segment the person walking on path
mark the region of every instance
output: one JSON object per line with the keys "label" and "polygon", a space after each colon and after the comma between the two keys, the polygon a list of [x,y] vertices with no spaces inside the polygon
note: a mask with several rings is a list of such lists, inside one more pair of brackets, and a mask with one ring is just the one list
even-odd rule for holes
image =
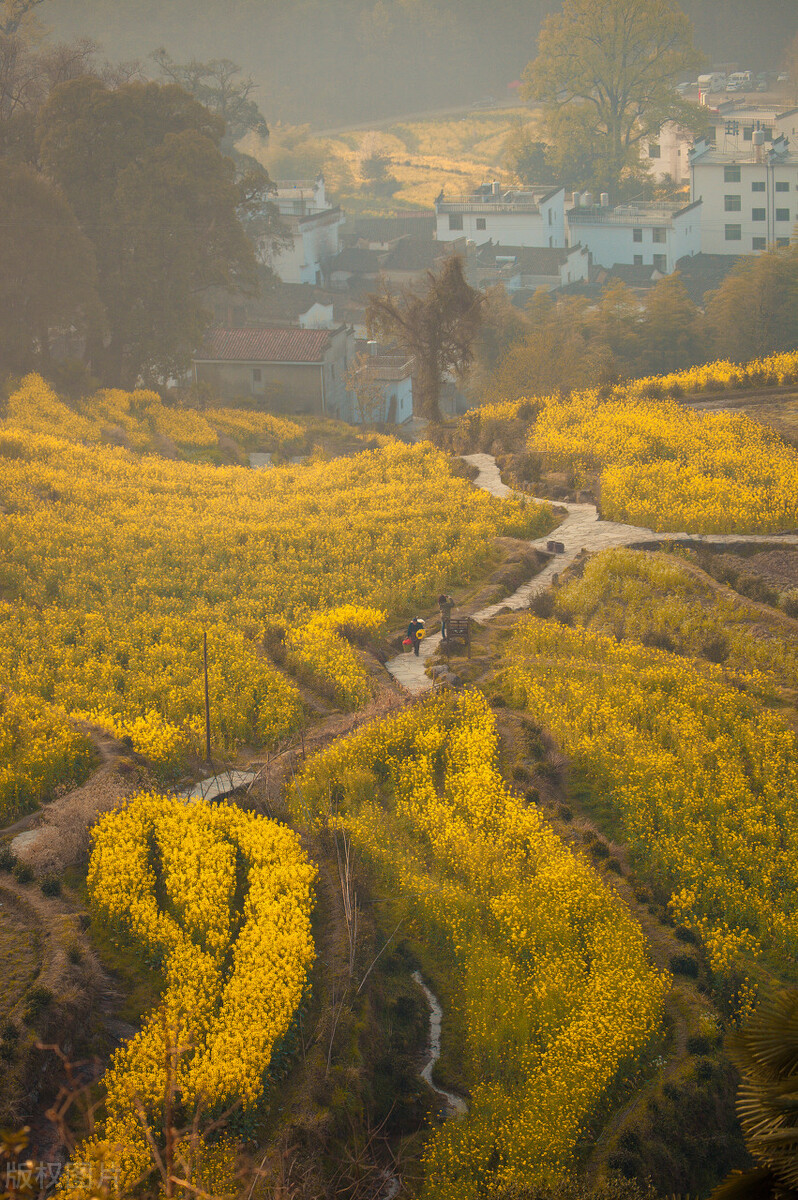
{"label": "person walking on path", "polygon": [[418,657],[420,653],[420,644],[424,634],[425,622],[423,618],[415,617],[409,624],[407,632],[407,636],[412,642],[414,654]]}
{"label": "person walking on path", "polygon": [[438,598],[438,604],[441,616],[441,636],[443,640],[447,639],[449,623],[454,605],[454,601],[451,595],[442,594]]}

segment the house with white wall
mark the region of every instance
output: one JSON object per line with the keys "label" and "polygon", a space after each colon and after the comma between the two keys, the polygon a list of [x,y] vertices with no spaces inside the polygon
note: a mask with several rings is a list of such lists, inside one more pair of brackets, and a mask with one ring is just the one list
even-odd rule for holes
{"label": "house with white wall", "polygon": [[767,145],[762,131],[755,131],[750,142],[744,148],[720,149],[706,141],[698,141],[691,154],[691,199],[701,202],[701,249],[704,253],[738,255],[760,253],[772,247],[789,245],[793,235],[793,227],[798,217],[798,155],[790,151],[786,136],[781,135]]}
{"label": "house with white wall", "polygon": [[462,238],[480,245],[489,239],[513,246],[560,248],[565,247],[565,192],[563,187],[542,186],[520,189],[506,187],[498,183],[484,184],[468,196],[446,197],[442,191],[435,202],[436,222],[436,240],[451,241]]}
{"label": "house with white wall", "polygon": [[[384,422],[401,425],[413,418],[413,383],[412,378],[415,361],[413,357],[405,354],[379,352],[376,342],[368,342],[368,353],[360,356],[356,372],[364,381],[364,391],[369,400],[366,405],[374,410],[369,414],[361,413],[356,397],[350,393],[351,403],[345,419],[356,424],[365,419],[366,423]],[[376,391],[381,392],[381,402],[375,407],[373,396]]]}
{"label": "house with white wall", "polygon": [[347,419],[352,400],[346,384],[346,373],[355,356],[355,338],[350,327],[344,325],[327,329],[257,326],[236,329],[212,328],[193,360],[195,384],[208,384],[215,394],[226,400],[253,397],[266,409],[295,414],[309,414]]}
{"label": "house with white wall", "polygon": [[603,194],[599,205],[594,204],[589,194],[581,196],[577,192],[574,198],[579,200],[567,213],[570,242],[580,242],[590,252],[594,264],[607,268],[620,265],[651,266],[664,275],[674,272],[678,259],[698,253],[701,247],[701,200],[687,204],[676,202],[640,202],[611,207],[607,196]]}
{"label": "house with white wall", "polygon": [[689,152],[693,143],[693,135],[675,122],[669,121],[664,123],[656,137],[642,139],[640,145],[641,161],[655,180],[659,182],[669,179],[679,184],[686,183],[689,179]]}
{"label": "house with white wall", "polygon": [[319,175],[315,180],[285,180],[276,182],[276,191],[268,200],[276,207],[289,238],[289,245],[275,249],[265,241],[259,249],[259,258],[286,283],[300,283],[321,284],[327,263],[340,252],[340,233],[345,217],[339,207],[330,205],[327,199],[323,176]]}

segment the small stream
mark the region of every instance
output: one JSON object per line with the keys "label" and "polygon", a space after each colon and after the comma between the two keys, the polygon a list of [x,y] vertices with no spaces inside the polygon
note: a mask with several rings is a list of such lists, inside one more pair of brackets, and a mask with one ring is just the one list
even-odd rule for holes
{"label": "small stream", "polygon": [[[437,1086],[432,1078],[433,1069],[440,1056],[441,1048],[441,1036],[443,1012],[439,1001],[425,982],[419,971],[414,971],[412,977],[424,993],[430,1010],[429,1025],[429,1044],[430,1058],[420,1074],[432,1091],[445,1101],[445,1114],[446,1118],[461,1117],[467,1114],[469,1108],[464,1098],[454,1093],[449,1092]],[[401,1188],[401,1177],[387,1168],[383,1174],[385,1186],[379,1195],[379,1200],[394,1200]]]}
{"label": "small stream", "polygon": [[459,1117],[467,1114],[469,1108],[464,1098],[454,1093],[449,1092],[437,1086],[432,1077],[434,1067],[440,1056],[441,1051],[442,1009],[437,998],[425,982],[419,971],[415,971],[412,977],[425,994],[430,1010],[430,1058],[421,1073],[423,1079],[434,1092],[446,1101],[446,1117]]}

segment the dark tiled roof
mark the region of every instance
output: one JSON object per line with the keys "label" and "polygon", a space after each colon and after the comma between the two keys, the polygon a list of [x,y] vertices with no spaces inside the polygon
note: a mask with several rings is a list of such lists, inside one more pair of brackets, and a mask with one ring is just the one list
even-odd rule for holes
{"label": "dark tiled roof", "polygon": [[434,236],[436,219],[434,210],[418,210],[391,217],[356,217],[350,218],[344,231],[345,235],[353,235],[368,241],[379,242],[390,242],[408,234],[421,237],[426,236],[430,241]]}
{"label": "dark tiled roof", "polygon": [[376,275],[379,271],[381,256],[380,252],[358,247],[350,247],[343,250],[328,263],[328,273],[339,272],[350,272],[356,274],[372,274]]}
{"label": "dark tiled roof", "polygon": [[331,331],[310,329],[264,327],[260,326],[236,329],[215,328],[210,330],[205,345],[196,357],[200,361],[231,361],[297,363],[321,363],[329,344]]}
{"label": "dark tiled roof", "polygon": [[559,275],[559,268],[567,261],[568,251],[563,248],[506,246],[488,243],[478,248],[477,259],[480,265],[505,265],[500,262],[496,264],[496,259],[512,259],[514,264],[524,274]]}
{"label": "dark tiled roof", "polygon": [[422,237],[408,235],[399,239],[383,258],[382,265],[386,270],[398,270],[417,271],[433,269],[439,259],[454,252],[454,245],[450,242],[441,242]]}

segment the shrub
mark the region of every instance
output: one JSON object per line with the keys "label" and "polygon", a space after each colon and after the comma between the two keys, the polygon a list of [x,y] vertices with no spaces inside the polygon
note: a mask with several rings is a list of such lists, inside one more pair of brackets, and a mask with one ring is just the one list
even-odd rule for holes
{"label": "shrub", "polygon": [[560,819],[567,823],[573,819],[573,812],[567,805],[560,805],[558,812]]}
{"label": "shrub", "polygon": [[13,1061],[16,1051],[16,1046],[4,1041],[0,1043],[0,1060],[9,1063]]}
{"label": "shrub", "polygon": [[670,962],[670,968],[673,973],[682,975],[691,978],[697,978],[699,971],[699,965],[697,960],[694,956],[686,954],[678,954],[671,957]]}
{"label": "shrub", "polygon": [[539,593],[531,597],[529,607],[530,611],[536,616],[542,619],[549,619],[553,615],[554,609],[554,597],[551,591],[547,590]]}
{"label": "shrub", "polygon": [[774,605],[778,605],[778,593],[776,589],[760,576],[750,573],[744,573],[739,576],[735,586],[738,592],[754,601]]}
{"label": "shrub", "polygon": [[75,943],[68,948],[67,955],[68,959],[73,965],[77,965],[81,963],[83,959],[83,952],[80,946]]}
{"label": "shrub", "polygon": [[61,880],[55,875],[50,874],[43,877],[40,882],[40,887],[43,894],[48,897],[55,897],[61,895]]}
{"label": "shrub", "polygon": [[26,1024],[32,1024],[40,1014],[52,1004],[53,994],[46,986],[36,984],[29,990],[23,1012],[23,1019]]}
{"label": "shrub", "polygon": [[697,938],[694,932],[688,927],[680,923],[674,930],[674,934],[677,939],[683,942],[693,944],[697,943]]}
{"label": "shrub", "polygon": [[11,871],[17,862],[16,857],[8,846],[2,846],[0,849],[0,870],[5,871]]}
{"label": "shrub", "polygon": [[704,641],[701,646],[701,652],[704,658],[711,662],[718,664],[722,664],[729,657],[730,646],[728,638],[723,633],[717,633]]}
{"label": "shrub", "polygon": [[692,1055],[705,1055],[711,1052],[714,1047],[714,1042],[712,1038],[704,1034],[695,1034],[688,1037],[687,1042],[687,1052]]}
{"label": "shrub", "polygon": [[650,648],[660,649],[669,652],[674,652],[676,648],[673,640],[668,634],[661,630],[649,629],[644,632],[641,639],[643,644]]}
{"label": "shrub", "polygon": [[529,782],[531,778],[531,774],[528,768],[521,764],[519,764],[514,767],[512,772],[513,778],[516,782],[523,783]]}
{"label": "shrub", "polygon": [[786,615],[794,618],[798,618],[798,589],[792,589],[781,596],[781,606]]}
{"label": "shrub", "polygon": [[607,859],[610,855],[609,847],[603,839],[597,838],[589,843],[589,852],[596,857],[602,859]]}
{"label": "shrub", "polygon": [[610,857],[606,862],[607,869],[619,875],[623,876],[623,869],[619,860],[614,857]]}
{"label": "shrub", "polygon": [[6,1018],[0,1026],[0,1038],[7,1042],[13,1043],[19,1041],[20,1032],[18,1028],[12,1020]]}
{"label": "shrub", "polygon": [[12,872],[17,882],[24,884],[29,883],[33,878],[33,873],[31,867],[26,863],[17,860]]}

